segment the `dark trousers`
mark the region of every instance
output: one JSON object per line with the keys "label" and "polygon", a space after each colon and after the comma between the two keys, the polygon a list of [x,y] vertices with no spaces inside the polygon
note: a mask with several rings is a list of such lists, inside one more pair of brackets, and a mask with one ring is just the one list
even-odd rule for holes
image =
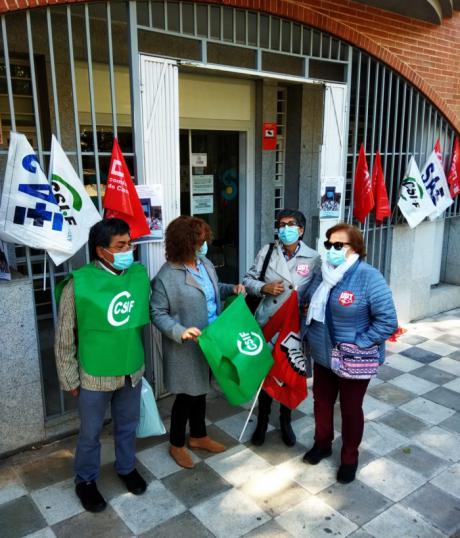
{"label": "dark trousers", "polygon": [[339,394],[342,423],[342,440],[341,463],[346,464],[356,464],[358,460],[358,448],[362,440],[364,427],[364,416],[362,406],[365,393],[370,380],[352,380],[339,377],[329,369],[315,363],[314,366],[313,385],[315,428],[315,444],[319,447],[325,449],[330,448],[334,437],[333,419],[334,415],[334,405]]}
{"label": "dark trousers", "polygon": [[181,393],[176,395],[176,398],[172,407],[170,433],[170,444],[180,448],[185,445],[186,427],[188,420],[190,429],[190,436],[194,438],[201,438],[207,435],[205,420],[206,404],[206,394],[194,396]]}
{"label": "dark trousers", "polygon": [[100,460],[100,436],[103,426],[105,414],[109,405],[111,406],[111,413],[113,425],[113,433],[115,444],[115,467],[118,473],[124,475],[129,474],[135,466],[136,429],[139,422],[140,407],[141,381],[133,388],[130,377],[126,376],[124,387],[118,390],[105,392],[80,389],[78,405],[81,423],[77,444],[75,458],[75,483],[97,480],[99,474]]}
{"label": "dark trousers", "polygon": [[[264,421],[268,422],[271,410],[273,399],[267,392],[262,389],[259,394],[258,401],[258,417],[260,421]],[[290,409],[282,404],[280,404],[280,419],[290,420],[291,416],[291,409]]]}

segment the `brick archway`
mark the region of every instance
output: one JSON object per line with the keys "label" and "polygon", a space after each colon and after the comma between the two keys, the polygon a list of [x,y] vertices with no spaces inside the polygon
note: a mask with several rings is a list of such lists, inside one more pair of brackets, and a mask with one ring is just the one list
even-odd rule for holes
{"label": "brick archway", "polygon": [[[435,50],[413,46],[411,39],[407,38],[407,44],[400,40],[399,47],[392,47],[391,24],[395,31],[407,26],[407,31],[422,35],[426,34],[439,40],[442,32],[446,34],[445,42],[449,44],[449,36],[453,36],[452,56],[455,63],[455,40],[460,43],[460,15],[456,14],[452,20],[447,22],[441,27],[410,19],[348,0],[242,0],[194,0],[197,2],[221,5],[263,12],[289,19],[326,32],[351,44],[370,54],[396,71],[409,81],[437,107],[460,133],[460,59],[456,68],[454,62],[448,72],[449,63],[444,62],[444,57],[447,53],[447,46],[439,45],[438,57]],[[0,5],[0,13],[28,8],[79,3],[92,0],[1,0]],[[409,57],[415,61],[417,57],[417,51],[412,49],[420,48],[420,53],[432,53],[434,67],[427,67],[425,79],[420,72],[421,60],[417,69],[407,62],[401,59],[405,52],[405,47],[410,53]],[[435,83],[439,78],[448,76],[453,80],[452,88],[441,86],[445,91],[440,92]],[[380,40],[386,44],[378,42],[379,29],[383,26],[388,34]],[[367,35],[364,30],[371,25],[374,31]],[[442,95],[451,96],[448,102]],[[437,67],[437,60],[441,65],[445,70]],[[404,32],[398,31],[399,37]]]}

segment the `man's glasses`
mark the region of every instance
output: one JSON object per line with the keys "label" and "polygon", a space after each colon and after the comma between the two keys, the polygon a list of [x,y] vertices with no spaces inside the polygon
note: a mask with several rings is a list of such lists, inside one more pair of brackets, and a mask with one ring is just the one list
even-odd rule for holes
{"label": "man's glasses", "polygon": [[281,222],[278,224],[278,228],[281,229],[285,227],[286,226],[290,226],[290,227],[294,226],[298,226],[298,223],[295,221],[290,221],[288,222]]}
{"label": "man's glasses", "polygon": [[122,252],[126,252],[131,250],[134,251],[137,249],[137,244],[128,243],[124,245],[109,246],[107,250],[110,249],[109,252],[112,251],[116,253]]}
{"label": "man's glasses", "polygon": [[335,250],[341,250],[345,245],[349,245],[349,243],[337,241],[332,243],[331,241],[327,240],[324,243],[324,247],[328,250],[330,250],[333,246]]}

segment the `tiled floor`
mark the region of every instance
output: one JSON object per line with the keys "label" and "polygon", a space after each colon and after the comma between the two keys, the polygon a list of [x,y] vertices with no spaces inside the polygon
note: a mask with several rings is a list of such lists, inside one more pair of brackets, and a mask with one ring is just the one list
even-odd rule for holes
{"label": "tiled floor", "polygon": [[[265,445],[257,449],[248,442],[255,423],[253,418],[241,445],[237,440],[247,414],[246,409],[229,405],[217,392],[210,395],[208,403],[209,434],[229,447],[226,452],[214,456],[200,451],[195,453],[195,470],[181,469],[169,458],[167,437],[138,440],[138,467],[149,483],[146,494],[138,497],[127,494],[112,467],[114,455],[109,425],[102,441],[102,465],[99,486],[109,503],[105,512],[95,515],[84,512],[74,493],[72,466],[75,438],[69,438],[36,451],[25,452],[0,462],[0,537],[109,537],[142,536],[160,538],[305,537],[311,538],[333,536],[401,538],[460,537],[460,309],[408,326],[409,331],[397,343],[389,344],[386,363],[368,390],[364,405],[366,424],[357,479],[347,486],[335,482],[340,450],[340,412],[336,410],[336,437],[332,457],[313,467],[302,463],[302,455],[313,443],[314,427],[311,396],[293,413],[293,426],[298,437],[297,446],[288,449],[280,440],[276,405],[273,411]],[[159,401],[159,407],[168,426],[171,398]]]}

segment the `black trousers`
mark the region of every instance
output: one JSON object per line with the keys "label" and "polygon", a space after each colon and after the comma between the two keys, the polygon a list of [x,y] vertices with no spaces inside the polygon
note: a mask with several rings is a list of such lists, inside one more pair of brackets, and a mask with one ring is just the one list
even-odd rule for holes
{"label": "black trousers", "polygon": [[185,444],[186,430],[187,422],[189,422],[190,432],[190,436],[196,438],[205,437],[207,434],[205,421],[206,403],[206,394],[194,396],[181,393],[176,395],[176,398],[172,407],[170,431],[170,444],[182,448]]}
{"label": "black trousers", "polygon": [[[258,401],[258,414],[259,420],[266,421],[268,422],[268,419],[270,415],[273,398],[266,392],[262,389],[259,394]],[[282,404],[280,404],[280,418],[290,421],[291,417],[291,409],[290,409]]]}

